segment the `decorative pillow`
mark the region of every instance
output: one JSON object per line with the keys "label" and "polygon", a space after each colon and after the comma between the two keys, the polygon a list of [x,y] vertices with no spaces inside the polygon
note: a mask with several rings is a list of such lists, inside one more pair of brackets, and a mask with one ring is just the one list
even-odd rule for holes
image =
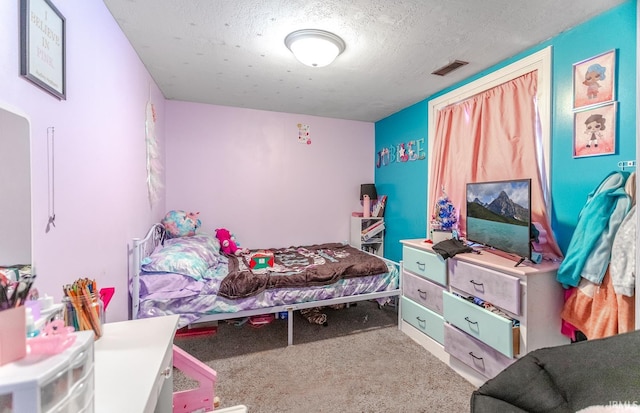
{"label": "decorative pillow", "polygon": [[201,226],[201,222],[198,218],[199,212],[193,213],[194,212],[187,213],[181,210],[172,210],[167,213],[161,222],[166,230],[167,237],[170,238],[182,237],[195,235],[197,230]]}
{"label": "decorative pillow", "polygon": [[220,244],[215,237],[207,234],[200,234],[188,237],[174,238],[166,240],[164,246],[158,246],[152,254],[142,260],[141,270],[147,272],[155,272],[174,273],[186,275],[198,280],[202,279],[208,268],[214,265],[218,262]]}

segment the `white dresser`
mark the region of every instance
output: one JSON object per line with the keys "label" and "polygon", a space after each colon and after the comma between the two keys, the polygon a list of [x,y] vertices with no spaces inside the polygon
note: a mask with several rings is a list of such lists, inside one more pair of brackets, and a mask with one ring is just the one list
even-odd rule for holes
{"label": "white dresser", "polygon": [[480,254],[459,254],[445,261],[422,239],[403,241],[401,317],[401,328],[404,332],[471,382],[478,386],[493,377],[519,357],[535,349],[569,343],[569,339],[560,333],[563,290],[555,278],[558,264],[547,262],[537,264],[525,263],[515,267],[515,262],[486,251]]}

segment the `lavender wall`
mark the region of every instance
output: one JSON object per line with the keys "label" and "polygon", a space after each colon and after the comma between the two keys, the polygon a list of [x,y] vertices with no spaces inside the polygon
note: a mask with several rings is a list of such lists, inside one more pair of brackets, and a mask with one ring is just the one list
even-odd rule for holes
{"label": "lavender wall", "polygon": [[[67,100],[61,102],[19,76],[19,0],[0,1],[0,106],[23,115],[30,121],[32,177],[33,257],[36,265],[38,290],[60,299],[63,285],[82,277],[96,278],[99,287],[115,286],[116,293],[107,311],[107,321],[125,320],[128,315],[127,277],[129,264],[128,246],[132,237],[139,236],[165,213],[164,194],[158,205],[152,208],[147,200],[145,156],[145,104],[149,99],[156,104],[159,119],[156,128],[160,143],[164,145],[164,98],[102,1],[96,0],[87,1],[55,0],[56,6],[65,17],[67,26]],[[55,202],[56,226],[46,233],[48,216],[47,129],[55,126]]]}
{"label": "lavender wall", "polygon": [[[173,101],[166,101],[166,173],[167,209],[181,209],[200,213],[204,229],[210,231],[223,226],[235,234],[241,245],[251,249],[348,240],[351,211],[360,210],[359,195],[360,184],[374,181],[374,124],[370,123]],[[311,145],[298,143],[298,123],[310,125]]]}

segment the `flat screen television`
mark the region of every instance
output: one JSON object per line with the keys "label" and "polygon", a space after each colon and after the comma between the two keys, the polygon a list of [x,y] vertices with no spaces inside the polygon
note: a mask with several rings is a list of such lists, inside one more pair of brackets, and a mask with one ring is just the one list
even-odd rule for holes
{"label": "flat screen television", "polygon": [[531,253],[531,235],[530,231],[531,217],[531,179],[520,179],[503,181],[466,183],[466,239],[470,241],[524,258],[530,259]]}

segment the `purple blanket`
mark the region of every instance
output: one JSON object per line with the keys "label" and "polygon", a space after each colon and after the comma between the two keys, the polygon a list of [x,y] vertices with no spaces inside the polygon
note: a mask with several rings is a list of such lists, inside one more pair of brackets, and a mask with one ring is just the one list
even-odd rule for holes
{"label": "purple blanket", "polygon": [[274,254],[274,266],[264,270],[255,271],[250,268],[250,257],[256,250],[238,257],[229,255],[229,274],[222,280],[218,294],[223,297],[234,299],[249,297],[271,288],[296,288],[331,284],[343,278],[363,276],[386,273],[388,269],[384,261],[376,257],[350,246],[337,243],[329,243],[318,245],[272,249],[268,250]]}

